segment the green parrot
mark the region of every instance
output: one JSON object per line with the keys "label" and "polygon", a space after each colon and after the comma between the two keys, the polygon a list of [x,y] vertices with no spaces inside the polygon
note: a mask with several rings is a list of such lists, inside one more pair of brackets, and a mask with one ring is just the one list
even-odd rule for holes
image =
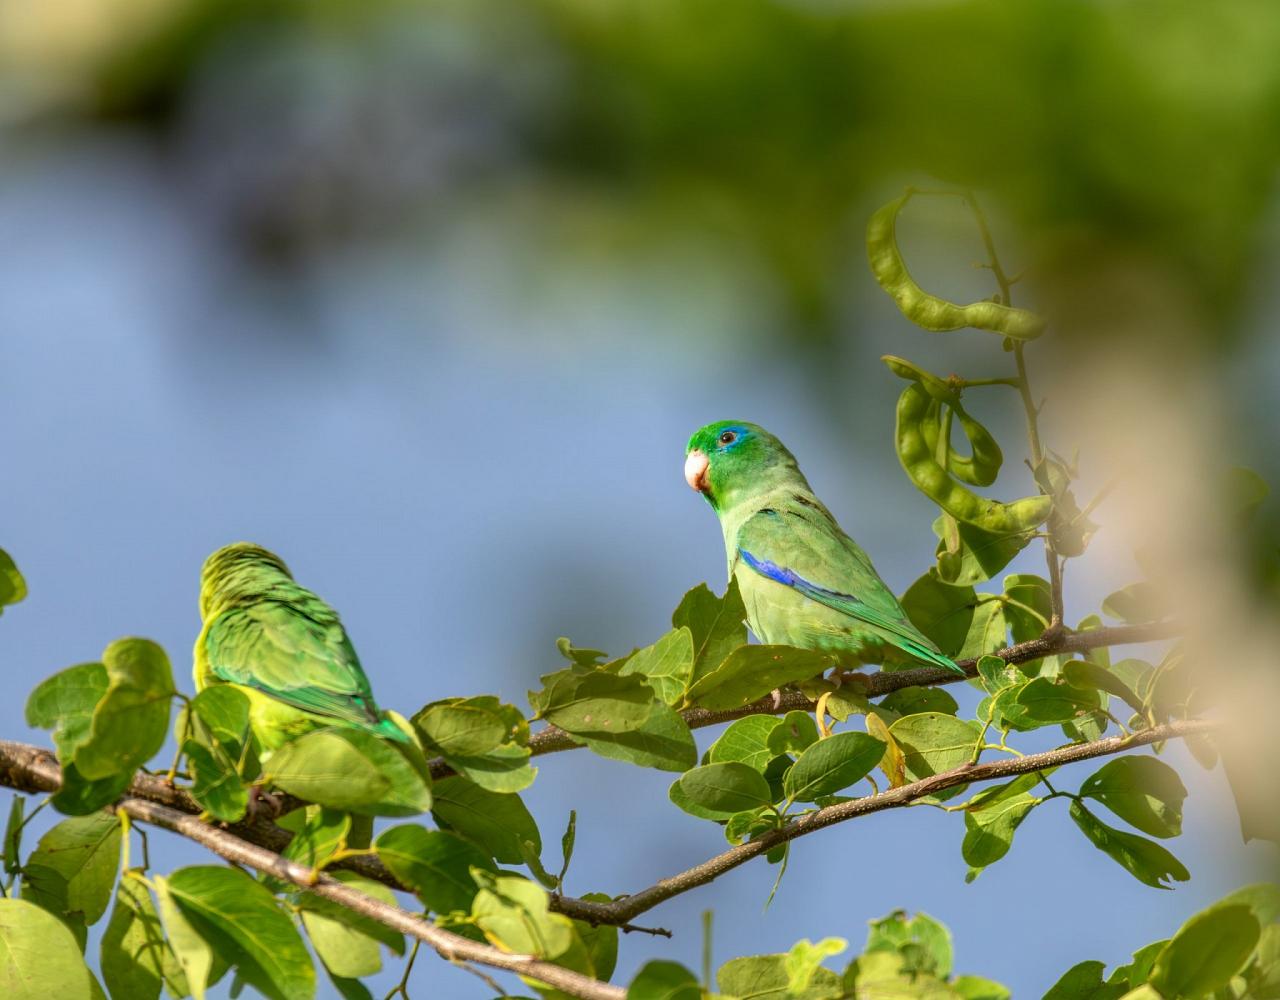
{"label": "green parrot", "polygon": [[412,742],[410,736],[376,707],[368,680],[336,612],[317,595],[295,583],[283,560],[260,546],[241,542],[217,550],[205,561],[201,576],[200,608],[203,625],[194,649],[194,678],[197,691],[221,682],[233,685],[250,699],[250,725],[264,759],[286,742],[311,730],[328,726],[351,726],[406,745]]}
{"label": "green parrot", "polygon": [[753,423],[721,421],[702,427],[689,440],[684,472],[690,486],[702,494],[719,518],[725,540],[729,577],[737,581],[745,607],[748,626],[761,642],[828,651],[836,655],[842,667],[885,662],[927,664],[965,673],[915,628],[864,552],[840,527],[811,489],[791,453],[776,437]]}

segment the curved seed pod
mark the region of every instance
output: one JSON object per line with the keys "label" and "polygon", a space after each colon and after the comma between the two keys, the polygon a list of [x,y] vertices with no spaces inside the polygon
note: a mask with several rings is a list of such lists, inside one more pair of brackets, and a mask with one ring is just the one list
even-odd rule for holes
{"label": "curved seed pod", "polygon": [[1053,500],[1047,496],[1028,497],[1008,503],[997,502],[973,493],[951,477],[936,460],[925,429],[931,407],[931,397],[919,383],[913,383],[904,390],[898,402],[895,434],[897,451],[903,468],[916,486],[946,512],[959,520],[997,534],[1008,534],[1031,529],[1043,522],[1050,514]]}
{"label": "curved seed pod", "polygon": [[[996,480],[1003,461],[1001,449],[989,431],[978,421],[966,412],[960,402],[960,393],[951,381],[943,379],[902,358],[888,355],[881,358],[896,375],[919,383],[931,397],[929,409],[921,421],[921,429],[937,462],[962,482],[977,486],[989,486]],[[958,416],[971,448],[970,456],[961,455],[950,443],[951,416]]]}
{"label": "curved seed pod", "polygon": [[1016,340],[1032,340],[1044,332],[1045,320],[1031,311],[988,301],[959,305],[925,292],[910,275],[896,241],[896,221],[899,213],[914,194],[909,189],[903,196],[885,205],[873,214],[868,224],[866,240],[869,262],[877,282],[896,302],[902,313],[915,324],[929,331],[942,332],[969,327],[991,331]]}

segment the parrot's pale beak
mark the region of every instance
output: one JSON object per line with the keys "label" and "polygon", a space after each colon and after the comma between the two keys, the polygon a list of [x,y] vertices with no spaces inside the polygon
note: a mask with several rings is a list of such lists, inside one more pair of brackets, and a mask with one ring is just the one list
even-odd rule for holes
{"label": "parrot's pale beak", "polygon": [[691,488],[701,493],[706,493],[709,488],[707,477],[709,462],[707,456],[700,450],[695,449],[688,454],[684,468],[685,478]]}

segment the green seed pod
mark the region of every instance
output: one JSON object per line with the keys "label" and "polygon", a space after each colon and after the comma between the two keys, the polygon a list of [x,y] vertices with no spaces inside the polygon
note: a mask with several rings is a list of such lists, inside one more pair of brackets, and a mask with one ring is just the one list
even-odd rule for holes
{"label": "green seed pod", "polygon": [[903,392],[898,402],[895,434],[897,450],[901,464],[914,484],[946,512],[958,520],[997,534],[1009,534],[1031,529],[1043,522],[1050,514],[1052,499],[1046,496],[1027,497],[1007,504],[976,495],[951,477],[935,457],[936,437],[931,447],[926,425],[932,423],[935,433],[939,424],[928,392],[918,383],[912,383]]}
{"label": "green seed pod", "polygon": [[925,292],[910,275],[896,241],[896,221],[899,213],[914,194],[909,189],[902,197],[885,205],[873,214],[868,224],[866,240],[869,262],[877,282],[896,302],[902,313],[915,324],[929,331],[942,332],[971,327],[997,333],[1006,337],[1024,341],[1036,338],[1044,331],[1045,321],[1034,312],[989,301],[976,302],[962,306]]}

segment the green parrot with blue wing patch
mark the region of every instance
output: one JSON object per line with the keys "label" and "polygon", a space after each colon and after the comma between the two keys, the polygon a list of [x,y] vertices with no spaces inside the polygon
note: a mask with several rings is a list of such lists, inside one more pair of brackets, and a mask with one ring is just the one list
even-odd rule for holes
{"label": "green parrot with blue wing patch", "polygon": [[757,425],[739,421],[720,421],[701,428],[689,439],[684,474],[691,488],[701,493],[718,516],[724,536],[730,578],[737,580],[750,630],[760,641],[831,652],[844,668],[869,663],[904,663],[942,667],[963,676],[964,672],[913,625],[860,546],[847,536],[812,490],[791,453],[777,438]]}
{"label": "green parrot with blue wing patch", "polygon": [[197,691],[214,684],[232,684],[249,698],[250,725],[264,759],[289,740],[326,725],[354,727],[399,743],[412,743],[410,736],[377,707],[366,675],[336,612],[323,599],[295,582],[284,562],[277,555],[250,543],[235,543],[215,551],[203,564],[199,605],[203,623],[194,651],[194,678]]}

